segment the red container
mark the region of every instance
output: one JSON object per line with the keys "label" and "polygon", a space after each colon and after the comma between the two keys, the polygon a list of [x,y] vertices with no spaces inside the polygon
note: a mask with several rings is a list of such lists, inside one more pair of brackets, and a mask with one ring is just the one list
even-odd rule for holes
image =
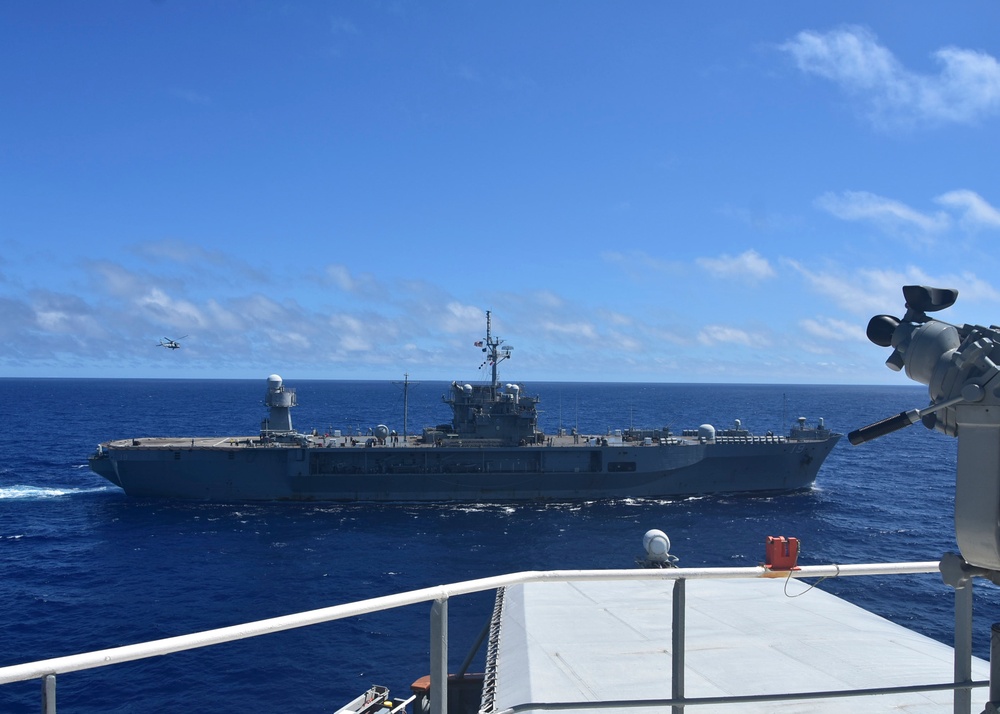
{"label": "red container", "polygon": [[765,567],[775,570],[791,570],[796,568],[799,546],[799,541],[796,537],[774,536],[768,536],[765,545]]}

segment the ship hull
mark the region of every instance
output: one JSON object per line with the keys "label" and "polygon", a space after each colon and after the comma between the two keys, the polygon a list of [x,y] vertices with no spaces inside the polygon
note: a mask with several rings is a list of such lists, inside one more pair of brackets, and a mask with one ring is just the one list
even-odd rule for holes
{"label": "ship hull", "polygon": [[631,498],[649,498],[733,492],[792,491],[811,488],[822,463],[839,438],[838,434],[822,440],[709,444],[633,445],[558,447],[413,447],[331,448],[277,446],[256,448],[210,446],[206,447],[109,446],[90,458],[91,469],[132,496],[231,502],[255,501],[432,502],[568,501]]}

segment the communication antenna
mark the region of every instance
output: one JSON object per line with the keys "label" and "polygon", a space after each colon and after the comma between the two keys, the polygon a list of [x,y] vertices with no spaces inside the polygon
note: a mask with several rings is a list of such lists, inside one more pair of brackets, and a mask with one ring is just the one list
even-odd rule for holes
{"label": "communication antenna", "polygon": [[487,319],[487,332],[485,342],[476,344],[482,346],[482,350],[487,356],[486,360],[480,365],[480,369],[487,364],[491,364],[491,398],[496,401],[498,385],[498,362],[511,358],[512,346],[504,344],[503,340],[492,335],[491,316],[489,309],[486,313]]}
{"label": "communication antenna", "polygon": [[420,382],[410,382],[408,379],[408,373],[404,373],[404,381],[400,382],[396,381],[392,383],[397,385],[402,384],[403,386],[403,430],[404,444],[407,443],[408,433],[408,391],[410,385],[418,385]]}

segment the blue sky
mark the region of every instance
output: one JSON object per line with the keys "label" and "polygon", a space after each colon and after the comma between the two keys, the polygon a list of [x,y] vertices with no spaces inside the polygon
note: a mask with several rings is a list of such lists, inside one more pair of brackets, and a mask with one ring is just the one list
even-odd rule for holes
{"label": "blue sky", "polygon": [[[492,310],[494,332],[515,348],[502,377],[515,380],[788,383],[905,383],[882,364],[888,353],[865,340],[864,328],[874,313],[902,314],[902,284],[921,283],[960,289],[959,302],[940,317],[959,323],[1000,323],[1000,183],[1000,5],[986,2],[692,3],[642,2],[122,2],[0,4],[0,376],[263,377],[277,371],[287,379],[478,379],[486,310]],[[187,335],[180,350],[157,348],[159,339]]]}

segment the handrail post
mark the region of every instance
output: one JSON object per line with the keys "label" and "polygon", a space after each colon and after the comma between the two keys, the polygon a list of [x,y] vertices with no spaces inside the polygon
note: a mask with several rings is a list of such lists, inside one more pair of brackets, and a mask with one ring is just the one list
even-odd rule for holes
{"label": "handrail post", "polygon": [[56,714],[56,676],[52,673],[42,678],[42,706],[41,708],[42,714]]}
{"label": "handrail post", "polygon": [[431,611],[430,674],[430,714],[447,714],[448,704],[448,666],[447,662],[448,648],[448,598],[444,597],[433,601]]}
{"label": "handrail post", "polygon": [[990,660],[989,701],[985,710],[987,712],[997,712],[1000,705],[1000,623],[993,623],[991,627]]}
{"label": "handrail post", "polygon": [[[679,578],[674,581],[672,600],[672,640],[671,644],[672,680],[672,700],[684,700],[685,640],[685,578]],[[684,704],[674,704],[672,708],[672,714],[683,714]]]}
{"label": "handrail post", "polygon": [[[954,658],[954,679],[955,683],[972,681],[972,638],[973,616],[973,581],[971,577],[964,586],[955,588]],[[971,714],[971,689],[956,689],[954,693],[953,708],[955,714]]]}

